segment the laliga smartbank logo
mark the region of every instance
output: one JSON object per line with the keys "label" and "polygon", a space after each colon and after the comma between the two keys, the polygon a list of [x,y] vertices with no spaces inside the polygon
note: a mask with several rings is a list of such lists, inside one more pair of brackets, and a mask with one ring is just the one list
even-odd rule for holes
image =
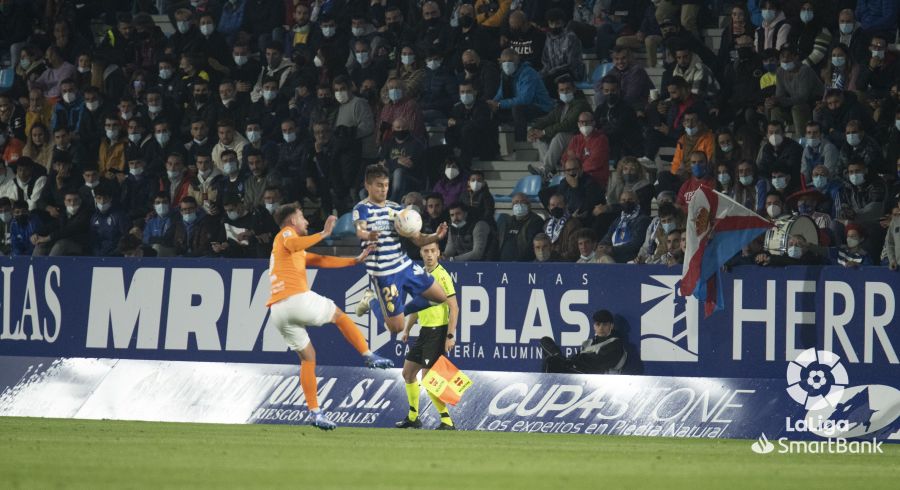
{"label": "laliga smartbank logo", "polygon": [[[848,437],[855,437],[872,432],[872,416],[876,411],[870,409],[870,401],[858,395],[857,387],[847,391],[849,381],[847,371],[836,354],[825,350],[807,349],[799,354],[796,359],[790,362],[786,372],[787,392],[792,399],[806,409],[806,416],[798,421],[785,416],[785,432],[790,434],[811,433],[826,439],[822,440],[794,441],[785,436],[777,439],[777,448],[764,433],[750,446],[753,453],[768,454],[776,451],[780,454],[879,454],[883,452],[880,441],[873,437],[870,441],[848,440]],[[878,428],[883,427],[896,419],[896,415]]]}

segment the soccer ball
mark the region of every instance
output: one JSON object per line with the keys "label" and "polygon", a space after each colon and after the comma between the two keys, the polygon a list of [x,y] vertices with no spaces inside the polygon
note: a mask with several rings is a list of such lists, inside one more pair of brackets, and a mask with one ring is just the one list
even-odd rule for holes
{"label": "soccer ball", "polygon": [[410,237],[421,231],[422,226],[422,219],[419,213],[415,210],[411,208],[406,208],[396,214],[394,221],[395,229],[401,236]]}

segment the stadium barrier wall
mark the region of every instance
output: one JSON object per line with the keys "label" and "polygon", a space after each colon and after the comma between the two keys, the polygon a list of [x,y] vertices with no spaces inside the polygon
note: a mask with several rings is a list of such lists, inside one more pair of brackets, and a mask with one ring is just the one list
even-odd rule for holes
{"label": "stadium barrier wall", "polygon": [[[680,269],[660,266],[490,263],[448,263],[447,268],[455,278],[461,312],[456,346],[450,357],[464,370],[538,372],[541,365],[540,337],[553,337],[567,355],[578,351],[580,343],[592,334],[590,314],[603,307],[615,313],[617,331],[627,342],[628,360],[623,373],[665,376],[784,378],[786,364],[810,346],[831,351],[841,358],[853,383],[900,384],[900,320],[894,292],[900,289],[900,275],[883,268],[794,267],[779,269],[742,266],[723,276],[724,309],[705,319],[696,299],[677,294]],[[0,262],[0,323],[0,355],[290,364],[297,362],[267,318],[268,283],[265,260],[12,258]],[[391,337],[377,312],[358,318],[353,312],[369,283],[362,266],[344,269],[309,270],[311,288],[330,298],[358,324],[374,350],[400,363],[408,346]],[[361,359],[332,325],[311,330],[321,365],[358,366]]]}
{"label": "stadium barrier wall", "polygon": [[[473,385],[451,411],[458,427],[467,430],[572,434],[756,439],[765,434],[769,439],[812,440],[836,438],[900,442],[900,391],[888,386],[870,385],[847,388],[842,402],[833,407],[807,411],[787,394],[782,383],[756,378],[705,378],[609,375],[580,375],[470,371]],[[3,357],[0,375],[0,416],[38,416],[42,417],[220,423],[305,424],[311,421],[294,367],[286,365],[66,358]],[[390,427],[406,415],[407,401],[399,370],[375,371],[357,367],[319,366],[319,398],[322,408],[342,427]],[[420,410],[425,428],[436,427],[440,421],[423,392]]]}

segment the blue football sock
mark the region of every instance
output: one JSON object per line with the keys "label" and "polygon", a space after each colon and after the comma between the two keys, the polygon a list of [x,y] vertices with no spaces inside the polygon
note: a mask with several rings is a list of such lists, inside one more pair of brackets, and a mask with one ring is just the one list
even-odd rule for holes
{"label": "blue football sock", "polygon": [[416,296],[411,302],[407,303],[404,307],[404,314],[407,315],[421,311],[435,305],[430,301],[422,296]]}

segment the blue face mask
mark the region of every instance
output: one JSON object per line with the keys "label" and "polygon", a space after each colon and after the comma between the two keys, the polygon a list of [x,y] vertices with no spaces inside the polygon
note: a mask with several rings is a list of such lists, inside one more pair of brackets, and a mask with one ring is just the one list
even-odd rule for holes
{"label": "blue face mask", "polygon": [[697,163],[699,164],[693,164],[691,168],[692,172],[693,175],[697,178],[701,178],[705,175],[706,171],[706,166],[705,164],[701,164]]}
{"label": "blue face mask", "polygon": [[[824,189],[827,185],[828,181],[827,177],[821,175],[817,175],[813,177],[813,184],[816,188],[820,190]],[[900,172],[897,173],[900,175]]]}
{"label": "blue face mask", "polygon": [[806,203],[802,203],[798,204],[798,210],[800,214],[805,215],[809,215],[813,213],[814,211],[814,207]]}

